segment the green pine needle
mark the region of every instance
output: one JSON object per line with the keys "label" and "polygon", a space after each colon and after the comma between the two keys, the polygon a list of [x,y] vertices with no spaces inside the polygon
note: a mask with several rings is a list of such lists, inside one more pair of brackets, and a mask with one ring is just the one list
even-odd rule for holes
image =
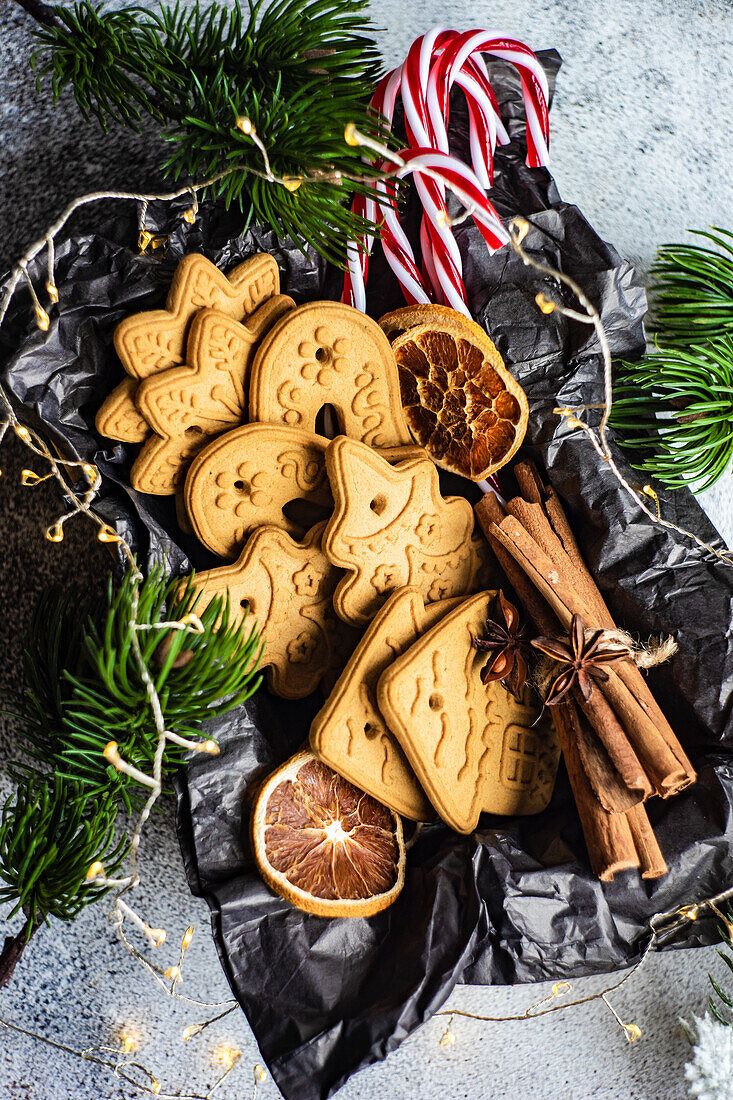
{"label": "green pine needle", "polygon": [[368,110],[368,103],[382,67],[376,45],[367,33],[366,0],[276,0],[264,8],[264,0],[252,0],[245,11],[237,0],[231,9],[221,4],[163,7],[158,14],[135,7],[110,12],[88,0],[81,0],[71,9],[55,7],[57,25],[40,27],[35,33],[40,45],[33,58],[39,80],[48,75],[55,100],[69,85],[86,120],[96,119],[106,131],[111,122],[138,129],[145,116],[157,121],[172,149],[162,168],[169,177],[186,182],[214,175],[235,164],[238,170],[216,185],[213,192],[243,209],[246,225],[255,220],[267,222],[278,234],[309,243],[328,259],[343,266],[347,240],[375,227],[352,213],[347,205],[353,194],[366,188],[362,181],[304,183],[295,192],[252,176],[247,169],[263,170],[263,160],[251,138],[236,128],[237,116],[249,117],[270,155],[274,174],[283,178],[339,172],[360,178],[372,170],[362,162],[362,151],[345,143],[344,128],[349,121],[378,140],[388,138],[382,122]]}
{"label": "green pine needle", "polygon": [[733,334],[733,232],[713,226],[713,231],[691,231],[697,236],[709,239],[716,247],[717,251],[696,245],[670,244],[662,246],[650,270],[655,279],[652,331],[657,332],[657,343],[686,350],[691,344],[698,345],[707,341]]}
{"label": "green pine needle", "polygon": [[733,338],[723,336],[704,346],[692,346],[686,351],[662,347],[637,363],[620,363],[610,423],[620,435],[619,443],[640,453],[644,459],[634,466],[672,488],[688,486],[699,492],[713,485],[730,467],[733,456]]}
{"label": "green pine needle", "polygon": [[[733,1021],[726,1010],[733,1010],[733,998],[710,973],[708,979],[716,997],[710,995],[708,999],[708,1005],[714,1017],[722,1024],[733,1027]],[[733,942],[731,938],[731,922],[733,915],[729,907],[727,913],[727,919],[719,921],[719,928],[722,936],[728,947],[733,947]],[[718,949],[717,953],[733,974],[733,957],[725,952]]]}
{"label": "green pine needle", "polygon": [[21,910],[26,916],[28,936],[41,923],[51,916],[63,921],[72,921],[86,905],[98,899],[107,889],[87,882],[85,876],[91,864],[103,859],[107,873],[113,875],[120,867],[127,849],[125,840],[114,843],[115,802],[110,793],[94,799],[87,798],[81,786],[58,776],[44,776],[28,773],[18,776],[18,787],[5,803],[0,814],[0,880],[6,884],[0,887],[0,902],[13,904],[8,920]]}
{"label": "green pine needle", "polygon": [[[34,757],[54,767],[57,776],[83,785],[89,796],[111,791],[129,806],[140,799],[133,779],[108,765],[102,754],[108,741],[117,741],[121,755],[131,765],[150,773],[158,737],[150,701],[131,648],[131,621],[134,574],[129,570],[116,592],[111,583],[104,601],[86,607],[67,593],[50,592],[43,595],[34,612],[24,657],[27,690],[19,702],[19,714]],[[140,585],[137,621],[144,626],[182,617],[196,608],[204,628],[201,634],[169,628],[138,632],[144,662],[153,674],[166,728],[184,737],[200,737],[203,721],[224,714],[250,697],[262,681],[258,669],[263,647],[259,634],[246,619],[237,625],[231,621],[228,602],[217,598],[199,612],[192,582],[167,579],[162,569],[156,569]],[[180,763],[184,750],[168,744],[164,757],[164,774],[168,774]]]}

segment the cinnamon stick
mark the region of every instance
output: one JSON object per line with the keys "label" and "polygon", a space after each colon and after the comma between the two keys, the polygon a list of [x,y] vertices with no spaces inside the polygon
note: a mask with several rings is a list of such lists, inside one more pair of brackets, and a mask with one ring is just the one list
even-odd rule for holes
{"label": "cinnamon stick", "polygon": [[557,634],[560,628],[559,622],[521,568],[492,532],[492,525],[501,523],[506,517],[506,513],[494,493],[486,493],[475,506],[474,510],[480,526],[498,561],[524,609],[526,614],[540,633],[547,635]]}
{"label": "cinnamon stick", "polygon": [[[609,681],[599,687],[614,709],[656,792],[663,797],[676,793],[694,781],[694,771],[660,709],[641,704],[639,698],[646,700],[649,691],[638,668],[629,662],[619,664],[619,672],[609,670]],[[563,570],[553,562],[517,519],[509,516],[499,524],[492,524],[491,534],[514,559],[545,598],[565,629],[569,629],[573,614],[579,613],[587,619],[586,626],[602,626],[596,615],[588,610],[584,585],[577,570]],[[677,751],[672,751],[671,744],[678,745]],[[613,736],[613,730],[606,730],[608,735]],[[630,689],[627,680],[633,685]]]}
{"label": "cinnamon stick", "polygon": [[625,815],[630,828],[632,837],[637,853],[640,871],[643,878],[651,879],[659,877],[667,873],[668,868],[654,833],[646,811],[643,806],[636,806]]}
{"label": "cinnamon stick", "polygon": [[623,728],[616,715],[601,691],[594,690],[589,700],[584,700],[579,692],[574,693],[576,701],[594,729],[621,781],[621,785],[628,791],[627,800],[619,799],[615,792],[612,800],[606,793],[609,788],[604,785],[599,790],[592,784],[601,804],[611,812],[625,811],[634,805],[647,799],[655,792],[639,757],[630,743]]}
{"label": "cinnamon stick", "polygon": [[[574,584],[582,596],[589,614],[584,616],[588,625],[615,630],[616,624],[584,560],[561,503],[553,488],[543,481],[535,464],[529,461],[516,465],[514,470],[520,489],[528,502],[540,505],[557,540],[542,540],[541,524],[537,523],[534,531],[530,531],[556,566],[561,565],[556,553],[558,542],[575,568]],[[647,715],[657,726],[690,783],[694,781],[694,768],[668,723],[647,682],[636,667],[629,663],[620,663],[616,668],[617,673],[635,697]],[[507,507],[512,510],[513,501]]]}
{"label": "cinnamon stick", "polygon": [[579,760],[594,796],[607,813],[623,813],[642,801],[646,796],[643,789],[630,787],[615,765],[603,741],[588,722],[575,723],[574,736]]}
{"label": "cinnamon stick", "polygon": [[[611,881],[617,872],[639,866],[639,857],[626,814],[617,813],[613,814],[605,811],[595,797],[580,760],[577,741],[582,736],[580,715],[572,702],[564,701],[552,708],[552,715],[579,815],[592,870],[603,881]],[[646,817],[642,806],[638,810]]]}

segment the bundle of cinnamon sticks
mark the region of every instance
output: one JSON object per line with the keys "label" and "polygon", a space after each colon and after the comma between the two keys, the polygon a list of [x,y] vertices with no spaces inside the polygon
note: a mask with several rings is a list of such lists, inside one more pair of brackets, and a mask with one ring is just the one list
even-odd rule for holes
{"label": "bundle of cinnamon sticks", "polygon": [[[596,683],[587,701],[577,689],[551,708],[586,840],[592,867],[601,880],[612,880],[616,871],[637,867],[645,878],[656,878],[668,871],[643,804],[650,796],[670,797],[696,781],[694,770],[635,662],[631,657],[607,667],[608,681]],[[616,629],[614,621],[586,565],[555,491],[544,483],[534,465],[523,462],[514,468],[521,495],[509,500],[505,509],[491,492],[476,505],[477,518],[529,619],[543,636],[556,637],[568,634],[574,614],[580,614],[586,628]]]}

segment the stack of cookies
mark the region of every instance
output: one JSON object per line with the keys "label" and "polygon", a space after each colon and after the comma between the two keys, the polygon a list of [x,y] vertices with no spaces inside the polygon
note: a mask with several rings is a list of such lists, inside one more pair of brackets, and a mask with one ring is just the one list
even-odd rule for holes
{"label": "stack of cookies", "polygon": [[[179,496],[193,532],[213,553],[231,562],[194,578],[205,602],[227,592],[234,616],[252,615],[264,635],[269,688],[285,698],[299,699],[320,688],[327,698],[310,731],[313,751],[332,768],[394,810],[418,821],[439,815],[458,832],[474,829],[480,812],[529,813],[544,809],[551,792],[557,760],[556,743],[532,727],[538,712],[525,701],[515,701],[499,683],[483,686],[473,639],[480,633],[501,576],[465,497],[442,497],[436,466],[423,448],[414,444],[403,412],[396,355],[380,326],[359,311],[331,300],[300,305],[279,293],[278,267],[269,255],[254,256],[225,277],[203,257],[190,254],[177,268],[165,310],[137,314],[118,325],[114,341],[128,376],[107,399],[96,420],[99,431],[115,439],[143,443],[130,477],[137,491]],[[339,434],[331,440],[316,429],[329,416]]]}

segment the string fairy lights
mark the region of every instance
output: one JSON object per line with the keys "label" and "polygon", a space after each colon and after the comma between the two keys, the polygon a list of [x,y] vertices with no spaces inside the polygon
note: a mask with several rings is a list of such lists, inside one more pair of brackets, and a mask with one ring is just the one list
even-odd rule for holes
{"label": "string fairy lights", "polygon": [[[138,623],[139,586],[143,579],[129,544],[93,507],[102,479],[99,469],[88,461],[62,458],[52,452],[38,432],[21,423],[4,388],[0,384],[0,442],[9,429],[49,468],[47,474],[24,468],[21,483],[30,488],[54,479],[70,509],[47,528],[45,537],[54,544],[64,540],[64,523],[80,514],[95,526],[98,541],[116,546],[135,576],[130,621],[130,645],[154,718],[157,740],[151,775],[130,766],[121,756],[115,741],[108,742],[103,754],[110,765],[134,778],[150,791],[129,838],[129,875],[109,879],[99,860],[89,867],[86,880],[114,890],[109,918],[122,944],[143,965],[168,996],[208,1010],[223,1009],[214,1017],[185,1026],[181,1037],[184,1045],[238,1009],[236,1000],[209,1003],[182,995],[177,988],[182,980],[183,960],[194,935],[192,925],[183,933],[177,964],[163,968],[137,949],[125,933],[126,920],[142,934],[151,949],[161,948],[167,938],[165,929],[151,927],[129,904],[128,896],[139,884],[138,851],[143,830],[162,791],[162,762],[166,744],[172,743],[195,752],[217,753],[219,748],[214,740],[192,741],[166,730],[158,693],[141,651],[139,633],[152,629],[172,629],[200,633],[204,626],[194,613],[177,620],[148,624]],[[517,217],[509,225],[509,242],[524,264],[567,285],[586,312],[575,311],[538,293],[537,305],[545,316],[554,312],[595,327],[604,360],[604,405],[556,409],[571,430],[582,430],[612,474],[650,520],[695,542],[701,549],[728,564],[733,563],[731,552],[717,550],[686,530],[662,518],[658,497],[650,484],[637,491],[619,471],[609,447],[607,425],[612,405],[611,353],[600,315],[577,284],[565,274],[535,260],[521,247],[530,223]],[[185,223],[194,224],[199,212],[198,195],[241,167],[235,164],[208,180],[166,193],[148,194],[102,190],[76,198],[12,268],[0,302],[0,326],[4,320],[14,294],[22,282],[28,287],[38,329],[48,331],[52,319],[37,295],[27,267],[46,249],[46,291],[51,307],[60,301],[55,276],[54,241],[75,212],[84,206],[104,200],[137,202],[139,209],[139,248],[141,252],[161,250],[168,239],[149,231],[145,223],[149,202],[172,202],[188,195],[192,202],[182,216]],[[638,962],[623,977],[602,991],[569,1001],[561,1000],[572,989],[567,982],[555,982],[549,995],[533,1003],[520,1015],[498,1017],[484,1016],[457,1009],[436,1013],[451,1017],[439,1045],[446,1047],[457,1042],[451,1025],[457,1017],[493,1022],[529,1019],[601,999],[631,1043],[642,1037],[638,1024],[623,1021],[607,998],[634,976],[663,939],[709,911],[728,921],[717,906],[733,895],[733,888],[714,897],[655,916],[650,923],[650,938]],[[216,1056],[223,1071],[205,1093],[165,1092],[154,1074],[132,1058],[140,1042],[132,1033],[121,1035],[115,1060],[101,1056],[102,1047],[81,1051],[1,1018],[0,1026],[109,1069],[144,1093],[180,1100],[207,1100],[241,1061],[239,1048],[223,1045]],[[428,158],[416,156],[407,161],[393,151],[361,134],[352,123],[345,130],[346,143],[365,147],[380,155],[390,167],[374,176],[374,182],[411,174],[426,176],[452,192],[465,212],[445,222],[452,226],[478,213],[473,193]],[[302,186],[345,179],[341,172],[318,172],[306,177],[277,177],[272,170],[268,153],[249,117],[239,116],[236,127],[255,144],[262,158],[263,171],[247,168],[252,174],[293,192]],[[602,408],[601,422],[595,431],[581,416],[592,408]],[[260,1064],[253,1067],[254,1093],[268,1075]],[[656,505],[654,513],[641,498],[644,494]]]}

